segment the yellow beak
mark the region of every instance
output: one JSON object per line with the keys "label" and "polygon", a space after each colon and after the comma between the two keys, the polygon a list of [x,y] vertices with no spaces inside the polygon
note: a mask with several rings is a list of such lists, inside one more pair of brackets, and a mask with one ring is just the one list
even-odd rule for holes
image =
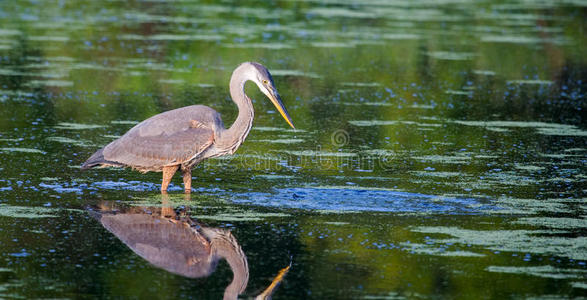
{"label": "yellow beak", "polygon": [[284,105],[283,104],[279,95],[277,92],[269,91],[267,94],[268,97],[275,106],[281,115],[290,126],[295,129],[295,128],[289,115]]}

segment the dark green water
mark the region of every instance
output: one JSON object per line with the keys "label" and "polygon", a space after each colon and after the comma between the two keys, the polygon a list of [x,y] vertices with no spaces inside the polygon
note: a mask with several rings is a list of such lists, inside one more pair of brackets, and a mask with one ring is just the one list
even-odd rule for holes
{"label": "dark green water", "polygon": [[170,206],[202,227],[230,230],[248,260],[249,280],[242,298],[254,297],[268,287],[273,277],[292,260],[292,267],[274,295],[276,299],[362,298],[367,299],[441,298],[565,298],[586,296],[587,284],[587,118],[586,8],[584,1],[506,1],[473,3],[449,1],[286,1],[268,2],[154,1],[5,1],[0,3],[0,298],[221,298],[233,275],[230,267],[223,259],[210,276],[193,279],[159,268],[137,254],[95,218],[95,208],[104,205],[148,211],[161,206],[160,173],[142,174],[128,170],[104,169],[81,172],[79,167],[92,153],[144,119],[162,111],[193,104],[205,104],[219,111],[228,125],[238,113],[227,92],[231,71],[242,61],[259,61],[268,67],[298,130],[290,130],[268,100],[251,83],[247,88],[257,113],[252,132],[236,155],[206,162],[195,169],[192,199],[185,199],[179,175],[170,188]]}

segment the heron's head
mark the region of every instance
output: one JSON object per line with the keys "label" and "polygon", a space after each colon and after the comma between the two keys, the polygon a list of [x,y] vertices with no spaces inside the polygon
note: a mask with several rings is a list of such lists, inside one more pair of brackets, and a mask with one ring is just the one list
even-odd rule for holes
{"label": "heron's head", "polygon": [[295,128],[289,115],[286,109],[281,100],[280,96],[275,87],[272,77],[267,68],[260,64],[255,62],[249,62],[242,64],[247,66],[249,71],[248,74],[249,79],[255,83],[258,87],[270,100],[275,106],[281,115],[289,125],[293,128]]}

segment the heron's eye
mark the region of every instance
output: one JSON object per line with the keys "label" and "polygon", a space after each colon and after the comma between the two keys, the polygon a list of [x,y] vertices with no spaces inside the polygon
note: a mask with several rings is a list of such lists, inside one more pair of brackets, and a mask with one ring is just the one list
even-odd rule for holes
{"label": "heron's eye", "polygon": [[263,84],[268,84],[268,80],[263,80],[263,82],[262,80]]}

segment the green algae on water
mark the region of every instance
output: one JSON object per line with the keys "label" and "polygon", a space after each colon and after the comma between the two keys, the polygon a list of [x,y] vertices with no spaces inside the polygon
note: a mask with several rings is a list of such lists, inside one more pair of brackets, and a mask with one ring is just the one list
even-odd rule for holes
{"label": "green algae on water", "polygon": [[404,250],[412,252],[417,254],[421,254],[439,256],[467,257],[484,257],[484,254],[467,251],[458,250],[454,251],[449,251],[444,248],[436,246],[426,244],[412,243],[408,243],[404,242],[400,244]]}
{"label": "green algae on water", "polygon": [[331,152],[323,151],[305,150],[301,151],[287,150],[281,150],[279,152],[297,156],[301,156],[324,157],[353,157],[358,155],[356,153],[344,152]]}
{"label": "green algae on water", "polygon": [[440,60],[469,60],[477,56],[473,53],[463,52],[456,52],[440,51],[436,51],[434,52],[428,52],[427,55],[433,58]]}
{"label": "green algae on water", "polygon": [[53,127],[57,129],[76,130],[81,130],[94,129],[106,127],[104,125],[90,124],[73,123],[69,122],[61,122],[56,126]]}
{"label": "green algae on water", "polygon": [[48,137],[47,140],[64,144],[77,146],[82,147],[89,147],[93,146],[89,141],[83,140],[77,140],[65,137],[60,137],[56,136],[58,137]]}
{"label": "green algae on water", "polygon": [[32,86],[39,86],[58,87],[71,87],[75,84],[71,81],[57,80],[32,80],[27,83],[27,85]]}
{"label": "green algae on water", "polygon": [[44,218],[57,217],[56,213],[55,215],[56,210],[54,209],[42,207],[34,207],[16,206],[12,206],[4,204],[0,204],[0,217],[25,218],[33,219],[36,218]]}
{"label": "green algae on water", "polygon": [[469,164],[471,160],[471,157],[467,156],[456,156],[434,155],[426,155],[424,156],[413,156],[412,159],[420,160],[423,161],[439,163],[452,164]]}
{"label": "green algae on water", "polygon": [[298,70],[281,70],[277,69],[279,70],[272,70],[271,73],[274,76],[295,76],[313,78],[321,78],[323,77],[315,73],[309,72],[305,72]]}
{"label": "green algae on water", "polygon": [[252,142],[272,143],[283,144],[292,144],[304,142],[304,140],[302,139],[265,139],[263,140],[253,140]]}
{"label": "green algae on water", "polygon": [[128,120],[114,120],[110,122],[111,124],[122,125],[135,125],[139,123],[138,121]]}
{"label": "green algae on water", "polygon": [[562,229],[587,229],[587,219],[581,218],[571,218],[557,217],[559,218],[551,217],[530,217],[526,218],[522,218],[518,219],[513,223],[522,224],[526,224],[534,226],[551,228]]}
{"label": "green algae on water", "polygon": [[564,233],[566,231],[542,230],[478,230],[464,229],[456,227],[428,227],[422,226],[412,228],[412,232],[417,232],[431,234],[439,234],[452,236],[452,238],[445,238],[435,239],[434,243],[450,244],[473,245],[483,247],[489,250],[496,251],[518,252],[539,254],[542,255],[555,255],[572,259],[583,260],[587,260],[587,237],[578,237],[572,238],[554,235]]}
{"label": "green algae on water", "polygon": [[550,265],[545,265],[541,266],[490,266],[486,268],[486,271],[491,272],[504,273],[529,275],[534,276],[546,278],[561,279],[581,279],[587,277],[587,270],[566,268],[556,268]]}
{"label": "green algae on water", "polygon": [[231,213],[222,213],[214,215],[192,215],[190,216],[196,219],[203,219],[219,221],[224,222],[248,222],[261,221],[267,218],[279,218],[290,217],[291,215],[283,213],[272,213],[250,212],[233,212]]}
{"label": "green algae on water", "polygon": [[545,167],[543,167],[531,165],[515,164],[515,168],[522,170],[531,171],[538,171],[545,170]]}
{"label": "green algae on water", "polygon": [[6,147],[4,148],[0,148],[0,151],[5,152],[18,152],[25,153],[42,154],[46,154],[46,152],[41,150],[30,148],[22,148],[10,147]]}
{"label": "green algae on water", "polygon": [[266,174],[262,174],[260,175],[255,175],[255,178],[261,178],[271,180],[292,179],[296,178],[295,176],[289,175],[280,175]]}
{"label": "green algae on water", "polygon": [[409,172],[417,176],[424,176],[435,177],[444,178],[455,177],[468,176],[458,172],[443,172],[425,171],[411,171]]}

